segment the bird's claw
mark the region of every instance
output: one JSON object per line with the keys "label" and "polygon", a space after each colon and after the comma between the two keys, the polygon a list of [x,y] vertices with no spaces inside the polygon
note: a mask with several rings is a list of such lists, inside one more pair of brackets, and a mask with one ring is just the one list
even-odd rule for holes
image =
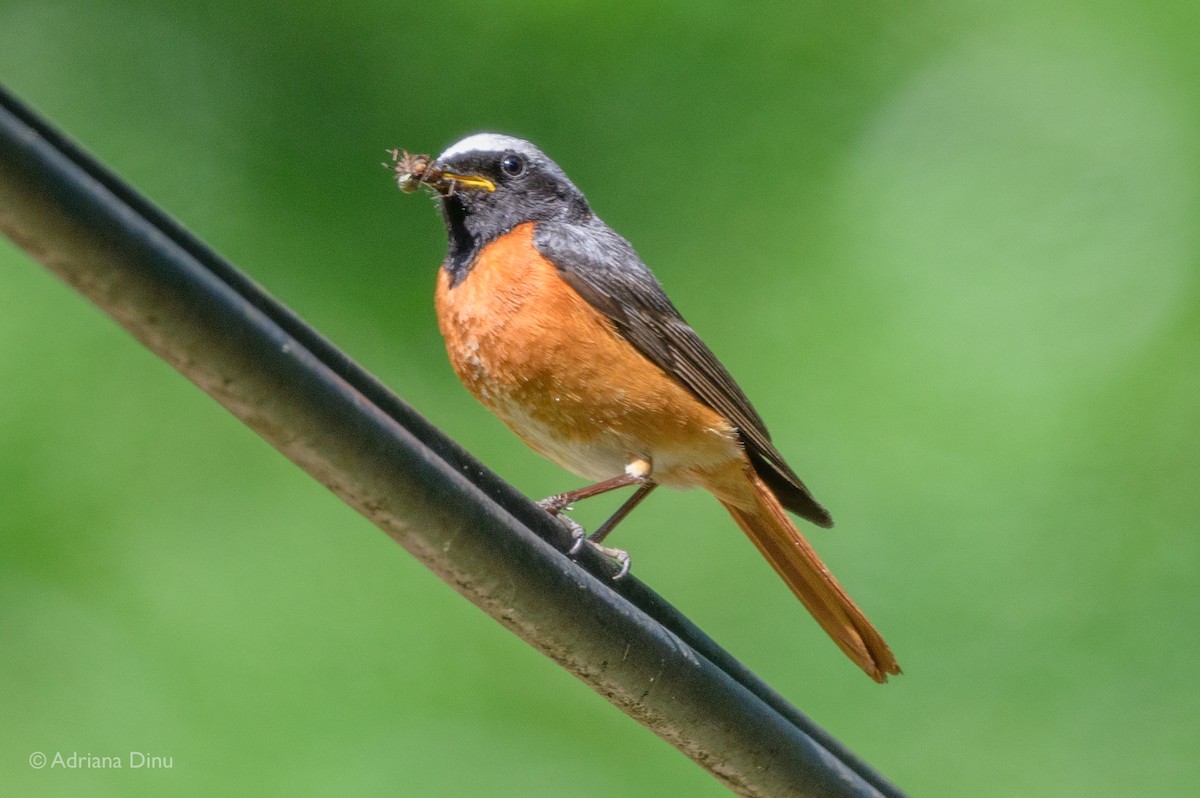
{"label": "bird's claw", "polygon": [[587,534],[583,527],[572,519],[565,515],[560,514],[556,516],[566,526],[572,537],[572,543],[567,552],[568,556],[575,557],[582,549],[584,544],[587,540]]}
{"label": "bird's claw", "polygon": [[619,549],[604,546],[589,540],[588,542],[598,551],[617,563],[620,567],[617,573],[611,577],[613,581],[618,581],[624,577],[629,573],[631,566],[631,557],[627,551]]}

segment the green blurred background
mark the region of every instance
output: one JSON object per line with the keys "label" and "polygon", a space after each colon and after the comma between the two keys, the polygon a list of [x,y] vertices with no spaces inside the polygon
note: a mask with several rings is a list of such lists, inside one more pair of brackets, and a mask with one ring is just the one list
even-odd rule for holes
{"label": "green blurred background", "polygon": [[[882,688],[869,682],[822,634],[709,496],[659,493],[617,534],[640,575],[763,677],[914,796],[1193,795],[1200,786],[1200,692],[1195,675],[1200,559],[1200,245],[1196,233],[1200,163],[1200,9],[1195,2],[680,4],[283,2],[0,2],[0,79],[250,274],[524,492],[541,497],[578,483],[527,450],[459,387],[445,360],[430,300],[444,235],[429,199],[401,196],[379,165],[388,146],[435,152],[468,132],[498,129],[535,140],[568,171],[604,218],[631,240],[756,403],[784,452],[839,520],[835,531],[812,530],[813,542],[891,642],[907,674]],[[9,795],[295,795],[723,795],[720,784],[479,612],[7,241],[0,244],[0,788]],[[172,755],[175,768],[156,772],[32,770],[31,752]],[[612,504],[580,511],[593,524]]]}

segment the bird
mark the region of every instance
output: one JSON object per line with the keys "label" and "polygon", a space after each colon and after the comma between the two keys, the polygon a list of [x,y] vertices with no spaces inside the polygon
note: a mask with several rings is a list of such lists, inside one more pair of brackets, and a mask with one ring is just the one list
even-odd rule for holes
{"label": "bird", "polygon": [[400,189],[431,188],[444,220],[448,245],[436,282],[435,309],[452,367],[467,389],[533,450],[591,484],[547,498],[540,505],[556,516],[581,499],[620,488],[637,486],[625,504],[589,538],[599,546],[612,528],[658,485],[681,489],[700,488],[712,493],[837,646],[871,678],[881,683],[902,671],[886,642],[826,567],[786,511],[821,527],[832,527],[832,518],[779,453],[762,419],[728,371],[679,312],[631,244],[596,215],[584,195],[559,166],[529,141],[497,133],[478,133],[454,143],[436,158],[391,151]]}

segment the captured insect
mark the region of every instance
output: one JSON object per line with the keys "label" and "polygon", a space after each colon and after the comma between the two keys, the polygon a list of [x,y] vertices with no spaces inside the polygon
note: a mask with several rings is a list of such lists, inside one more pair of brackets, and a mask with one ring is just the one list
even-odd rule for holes
{"label": "captured insect", "polygon": [[424,184],[440,191],[439,184],[443,183],[443,174],[441,170],[432,166],[432,159],[430,155],[410,153],[401,149],[392,149],[388,150],[392,163],[382,163],[383,166],[395,172],[398,188],[405,193],[414,193]]}
{"label": "captured insect", "polygon": [[403,193],[412,193],[424,186],[443,196],[453,196],[459,187],[479,188],[489,192],[495,191],[495,184],[487,178],[477,175],[456,174],[445,171],[433,162],[431,156],[424,154],[416,154],[400,149],[390,149],[391,163],[381,164],[395,173],[397,184]]}

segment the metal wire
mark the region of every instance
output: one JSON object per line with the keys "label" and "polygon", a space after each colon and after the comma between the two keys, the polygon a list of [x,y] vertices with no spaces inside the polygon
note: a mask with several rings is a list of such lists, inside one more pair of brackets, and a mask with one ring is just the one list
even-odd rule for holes
{"label": "metal wire", "polygon": [[277,448],[404,546],[457,591],[738,792],[747,796],[904,796],[898,789],[776,693],[658,595],[632,576],[613,584],[611,563],[586,547],[577,562],[561,553],[572,543],[566,530],[443,434],[262,289],[0,86],[0,230]]}

